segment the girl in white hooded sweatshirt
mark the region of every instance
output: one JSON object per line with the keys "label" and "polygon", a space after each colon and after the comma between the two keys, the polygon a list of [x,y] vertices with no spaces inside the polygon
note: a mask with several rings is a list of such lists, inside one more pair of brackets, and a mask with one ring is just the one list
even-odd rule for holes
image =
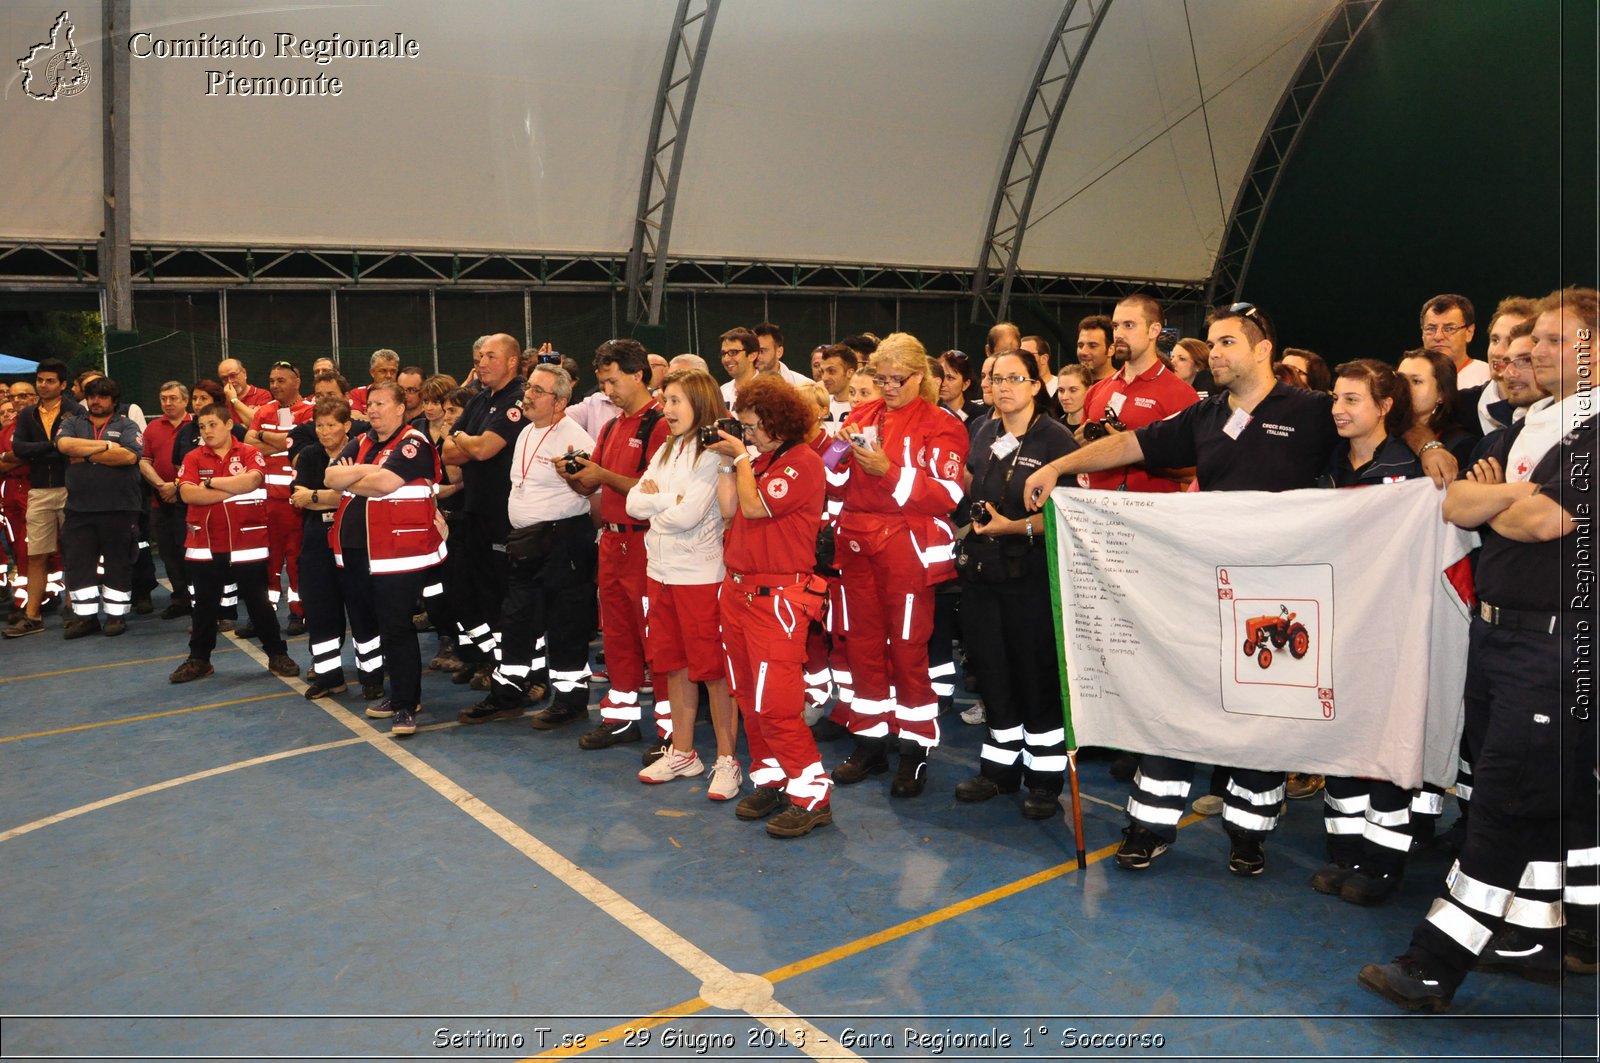
{"label": "girl in white hooded sweatshirt", "polygon": [[646,620],[646,652],[657,683],[665,675],[672,709],[671,749],[639,773],[642,783],[661,783],[702,774],[705,768],[693,746],[693,730],[698,700],[694,684],[706,684],[718,751],[707,792],[708,799],[722,801],[739,795],[742,777],[735,755],[738,713],[729,694],[719,622],[718,592],[724,576],[723,523],[715,494],[721,456],[700,447],[698,429],[728,415],[716,382],[703,370],[684,370],[668,375],[661,393],[669,436],[627,497],[627,512],[636,519],[651,523],[645,537],[650,608]]}

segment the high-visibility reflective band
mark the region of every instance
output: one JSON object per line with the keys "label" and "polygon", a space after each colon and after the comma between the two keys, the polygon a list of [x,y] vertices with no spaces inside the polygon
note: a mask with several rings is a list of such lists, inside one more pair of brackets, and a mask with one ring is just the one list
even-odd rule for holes
{"label": "high-visibility reflective band", "polygon": [[212,552],[209,548],[192,546],[186,548],[185,553],[186,560],[212,560],[213,556]]}
{"label": "high-visibility reflective band", "polygon": [[301,602],[301,596],[292,585],[287,592],[288,603],[292,606]]}
{"label": "high-visibility reflective band", "polygon": [[281,594],[279,590],[269,588],[268,593],[268,597],[269,603],[275,606],[281,603]]}
{"label": "high-visibility reflective band", "polygon": [[638,722],[640,718],[640,710],[638,704],[615,704],[603,700],[600,706],[602,720],[609,723]]}
{"label": "high-visibility reflective band", "polygon": [[1545,929],[1557,929],[1564,925],[1564,913],[1561,901],[1543,902],[1519,896],[1512,900],[1505,913],[1505,921],[1509,924],[1536,930]]}
{"label": "high-visibility reflective band", "polygon": [[1364,814],[1369,806],[1369,796],[1365,794],[1344,798],[1336,797],[1324,789],[1324,802],[1327,807],[1340,814],[1350,816]]}
{"label": "high-visibility reflective band", "polygon": [[916,550],[923,567],[931,567],[933,564],[948,560],[953,560],[955,555],[955,547],[953,543],[949,543]]}
{"label": "high-visibility reflective band", "polygon": [[844,471],[828,470],[825,469],[825,476],[829,485],[836,487],[841,487],[848,483],[849,479],[849,469],[845,467]]}
{"label": "high-visibility reflective band", "polygon": [[1413,813],[1428,815],[1441,815],[1443,810],[1443,795],[1439,792],[1424,790],[1413,795],[1411,805]]}
{"label": "high-visibility reflective band", "polygon": [[826,800],[833,784],[831,779],[827,776],[820,762],[814,762],[804,769],[800,776],[789,781],[786,790],[791,802],[802,806],[808,811],[813,809]]}
{"label": "high-visibility reflective band", "polygon": [[774,788],[786,782],[786,776],[776,761],[769,758],[759,764],[752,764],[749,774],[749,779],[753,786],[760,787]]}
{"label": "high-visibility reflective band", "polygon": [[928,671],[930,678],[936,678],[946,676],[954,676],[956,672],[956,666],[954,661],[949,661],[934,665],[930,665]]}
{"label": "high-visibility reflective band", "polygon": [[1464,801],[1471,802],[1473,789],[1470,783],[1464,782],[1462,778],[1458,776],[1455,786],[1455,794],[1459,801]]}
{"label": "high-visibility reflective band", "polygon": [[1514,895],[1511,891],[1479,881],[1461,872],[1458,861],[1447,876],[1448,894],[1466,907],[1496,917],[1503,914]]}
{"label": "high-visibility reflective band", "polygon": [[1565,887],[1563,895],[1567,904],[1586,907],[1600,907],[1600,885],[1569,885]]}
{"label": "high-visibility reflective band", "polygon": [[930,686],[937,697],[944,698],[953,696],[954,692],[954,685],[946,682],[931,682]]}
{"label": "high-visibility reflective band", "polygon": [[1020,724],[1010,728],[1000,729],[991,728],[989,734],[991,741],[1003,743],[1014,743],[1024,741],[1024,729]]}
{"label": "high-visibility reflective band", "polygon": [[1383,827],[1390,828],[1403,827],[1409,825],[1412,816],[1408,807],[1395,810],[1385,811],[1374,810],[1369,806],[1364,816],[1367,822]]}
{"label": "high-visibility reflective band", "polygon": [[1474,956],[1481,954],[1492,938],[1491,932],[1466,912],[1440,897],[1434,901],[1426,920],[1450,938],[1460,944]]}
{"label": "high-visibility reflective band", "polygon": [[370,570],[375,574],[384,574],[414,571],[432,566],[443,560],[446,554],[446,548],[442,542],[437,549],[424,554],[392,559],[370,558]]}
{"label": "high-visibility reflective band", "polygon": [[267,497],[264,488],[259,488],[252,491],[230,496],[222,501],[224,505],[231,505],[265,501]]}
{"label": "high-visibility reflective band", "polygon": [[1232,805],[1225,805],[1223,812],[1224,823],[1252,832],[1265,833],[1275,829],[1279,816],[1262,816],[1239,809]]}
{"label": "high-visibility reflective band", "polygon": [[831,668],[830,672],[834,682],[842,686],[849,687],[853,685],[853,676],[847,669],[837,668]]}
{"label": "high-visibility reflective band", "polygon": [[330,639],[310,645],[310,651],[315,656],[324,656],[330,653],[337,653],[340,648],[340,639]]}
{"label": "high-visibility reflective band", "polygon": [[915,485],[917,470],[909,465],[902,468],[892,492],[892,496],[897,506],[904,507],[908,502]]}
{"label": "high-visibility reflective band", "polygon": [[1600,866],[1600,848],[1570,849],[1566,857],[1566,862],[1569,867],[1585,867]]}
{"label": "high-visibility reflective band", "polygon": [[753,710],[756,717],[762,715],[765,682],[768,670],[769,662],[763,661],[759,665],[754,694],[754,705]]}
{"label": "high-visibility reflective band", "polygon": [[1033,747],[1052,747],[1064,744],[1065,740],[1065,732],[1063,727],[1041,733],[1029,733],[1025,735],[1026,744]]}
{"label": "high-visibility reflective band", "polygon": [[900,722],[925,722],[936,720],[939,713],[939,706],[936,702],[920,706],[895,705],[894,715]]}
{"label": "high-visibility reflective band", "polygon": [[528,676],[532,670],[529,666],[509,664],[500,664],[496,670],[496,674],[502,674],[517,678],[522,678]]}
{"label": "high-visibility reflective band", "polygon": [[131,603],[125,602],[108,602],[104,604],[105,613],[109,616],[120,616],[127,615],[131,610]]}
{"label": "high-visibility reflective band", "polygon": [[266,560],[268,555],[268,549],[264,548],[234,551],[231,556],[232,563],[248,563]]}
{"label": "high-visibility reflective band", "polygon": [[294,482],[294,476],[268,472],[265,476],[265,484],[272,486],[292,486]]}
{"label": "high-visibility reflective band", "polygon": [[1227,792],[1257,807],[1277,807],[1285,798],[1285,788],[1281,785],[1270,791],[1262,792],[1249,791],[1238,785],[1231,777],[1227,786]]}
{"label": "high-visibility reflective band", "polygon": [[1409,833],[1394,830],[1374,824],[1368,821],[1362,834],[1365,839],[1379,846],[1403,853],[1409,851],[1411,840]]}
{"label": "high-visibility reflective band", "polygon": [[637,706],[639,702],[639,696],[638,692],[623,691],[612,689],[605,696],[603,703],[609,703],[616,706],[622,706],[626,705]]}
{"label": "high-visibility reflective band", "polygon": [[324,676],[333,674],[341,671],[341,664],[337,657],[312,661],[312,672],[314,676]]}
{"label": "high-visibility reflective band", "polygon": [[422,597],[426,598],[438,596],[444,594],[444,588],[442,582],[431,584],[424,587],[421,593]]}
{"label": "high-visibility reflective band", "polygon": [[845,587],[839,586],[839,601],[843,617],[843,632],[848,633],[850,629],[847,594]]}
{"label": "high-visibility reflective band", "polygon": [[99,610],[98,600],[93,597],[78,597],[83,592],[74,592],[71,602],[71,610],[76,616],[91,617],[98,615]]}
{"label": "high-visibility reflective band", "polygon": [[547,657],[543,656],[537,656],[531,660],[531,668],[535,671],[543,671],[547,668],[548,662]]}
{"label": "high-visibility reflective band", "polygon": [[958,484],[951,481],[944,480],[937,477],[931,477],[934,483],[942,488],[950,495],[952,508],[959,505],[962,499],[964,493]]}
{"label": "high-visibility reflective band", "polygon": [[880,716],[891,710],[893,704],[887,701],[867,699],[854,700],[852,707],[855,714],[859,716]]}
{"label": "high-visibility reflective band", "polygon": [[808,685],[814,686],[826,683],[829,677],[829,671],[825,668],[817,672],[807,672],[803,674],[804,682]]}
{"label": "high-visibility reflective band", "polygon": [[1190,780],[1163,780],[1146,775],[1141,768],[1136,771],[1134,782],[1135,789],[1154,797],[1169,797],[1186,798],[1190,791],[1191,785]]}
{"label": "high-visibility reflective band", "polygon": [[376,654],[369,657],[357,657],[357,665],[358,669],[364,672],[371,672],[377,670],[382,666],[383,660],[382,655]]}
{"label": "high-visibility reflective band", "polygon": [[1563,863],[1556,861],[1530,861],[1525,866],[1518,885],[1519,890],[1536,890],[1551,891],[1560,890],[1564,883]]}
{"label": "high-visibility reflective band", "polygon": [[1365,832],[1365,823],[1361,818],[1354,816],[1339,816],[1337,817],[1325,817],[1324,821],[1325,833],[1342,836],[1349,835],[1359,836]]}
{"label": "high-visibility reflective band", "polygon": [[911,629],[915,605],[915,594],[907,593],[904,601],[902,641],[909,641],[911,636]]}
{"label": "high-visibility reflective band", "polygon": [[1036,772],[1043,773],[1065,773],[1067,766],[1067,759],[1064,754],[1046,755],[1036,755],[1026,748],[1023,752],[1023,762],[1025,766]]}
{"label": "high-visibility reflective band", "polygon": [[1183,815],[1183,808],[1168,808],[1145,804],[1130,796],[1126,808],[1129,815],[1135,822],[1163,826],[1175,826]]}
{"label": "high-visibility reflective band", "polygon": [[1002,766],[1010,766],[1015,764],[1020,756],[1020,749],[1009,749],[985,743],[981,747],[979,758]]}
{"label": "high-visibility reflective band", "polygon": [[374,637],[368,640],[354,640],[354,647],[357,653],[362,654],[368,654],[377,650],[381,644],[381,638]]}
{"label": "high-visibility reflective band", "polygon": [[911,741],[927,749],[931,749],[937,746],[939,740],[937,734],[931,735],[924,735],[909,731],[902,730],[899,735],[901,741]]}
{"label": "high-visibility reflective band", "polygon": [[405,500],[412,499],[431,499],[433,494],[431,485],[403,485],[388,494],[371,500],[374,501]]}
{"label": "high-visibility reflective band", "polygon": [[222,597],[219,601],[219,605],[224,606],[234,606],[238,604],[238,599],[236,594],[230,594]]}
{"label": "high-visibility reflective band", "polygon": [[130,602],[132,598],[132,591],[124,591],[104,585],[100,585],[98,589],[101,596],[104,600],[120,602]]}
{"label": "high-visibility reflective band", "polygon": [[864,724],[860,721],[851,720],[851,732],[853,736],[870,738],[887,737],[889,730],[887,721],[880,719],[873,722]]}

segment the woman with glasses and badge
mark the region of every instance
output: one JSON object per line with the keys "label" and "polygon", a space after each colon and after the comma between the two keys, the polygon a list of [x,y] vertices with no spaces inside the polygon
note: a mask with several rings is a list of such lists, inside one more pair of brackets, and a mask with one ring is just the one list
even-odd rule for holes
{"label": "woman with glasses and badge", "polygon": [[976,803],[1026,787],[1022,811],[1027,818],[1044,819],[1055,814],[1067,764],[1044,532],[1045,513],[1028,513],[1024,485],[1030,473],[1078,448],[1070,430],[1037,407],[1042,386],[1036,359],[1009,351],[996,357],[989,382],[997,415],[979,427],[968,462],[971,529],[961,542],[956,561],[963,587],[962,608],[963,643],[973,661],[987,715],[989,737],[982,747],[979,774],[955,786],[956,799]]}
{"label": "woman with glasses and badge", "polygon": [[834,772],[835,783],[851,784],[887,770],[891,739],[898,739],[900,762],[890,795],[913,798],[925,790],[927,757],[939,740],[938,701],[928,673],[928,643],[933,629],[934,585],[954,577],[954,533],[947,516],[964,498],[959,479],[969,448],[965,426],[936,405],[937,391],[923,344],[908,333],[894,333],[883,340],[873,356],[874,383],[883,396],[855,407],[836,437],[847,447],[830,479],[829,494],[844,500],[837,527],[836,556],[841,573],[840,602],[854,692],[848,727],[856,740],[853,752]]}
{"label": "woman with glasses and badge", "polygon": [[817,531],[823,518],[826,487],[823,460],[806,441],[816,421],[815,409],[797,390],[776,377],[763,375],[737,389],[734,405],[743,439],[721,430],[708,449],[722,457],[717,491],[721,515],[731,522],[725,548],[726,575],[720,591],[721,628],[735,697],[745,725],[754,791],[735,808],[740,819],[756,820],[777,812],[766,824],[769,836],[797,838],[831,822],[830,781],[804,717],[806,682],[803,673],[810,623],[822,615],[827,599],[828,580],[815,572]]}

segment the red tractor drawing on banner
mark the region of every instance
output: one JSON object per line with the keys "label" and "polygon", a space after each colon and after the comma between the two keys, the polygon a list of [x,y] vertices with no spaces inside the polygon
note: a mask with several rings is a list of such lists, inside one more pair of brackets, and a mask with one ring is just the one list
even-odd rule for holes
{"label": "red tractor drawing on banner", "polygon": [[1258,664],[1263,670],[1271,666],[1274,651],[1265,644],[1269,642],[1280,651],[1286,644],[1294,658],[1301,659],[1308,653],[1310,643],[1308,629],[1302,624],[1295,622],[1296,614],[1288,611],[1286,606],[1280,606],[1280,615],[1257,617],[1246,620],[1246,639],[1243,644],[1243,650],[1246,656],[1256,655]]}

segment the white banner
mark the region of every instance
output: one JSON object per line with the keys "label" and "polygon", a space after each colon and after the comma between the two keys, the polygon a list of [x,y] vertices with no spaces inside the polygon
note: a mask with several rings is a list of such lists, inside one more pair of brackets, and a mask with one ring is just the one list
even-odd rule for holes
{"label": "white banner", "polygon": [[1455,780],[1470,614],[1455,586],[1475,537],[1442,521],[1439,491],[1427,479],[1360,489],[1154,494],[1058,489],[1053,495],[1055,561],[1073,724],[1078,742],[1229,766],[1387,779],[1407,788]]}

